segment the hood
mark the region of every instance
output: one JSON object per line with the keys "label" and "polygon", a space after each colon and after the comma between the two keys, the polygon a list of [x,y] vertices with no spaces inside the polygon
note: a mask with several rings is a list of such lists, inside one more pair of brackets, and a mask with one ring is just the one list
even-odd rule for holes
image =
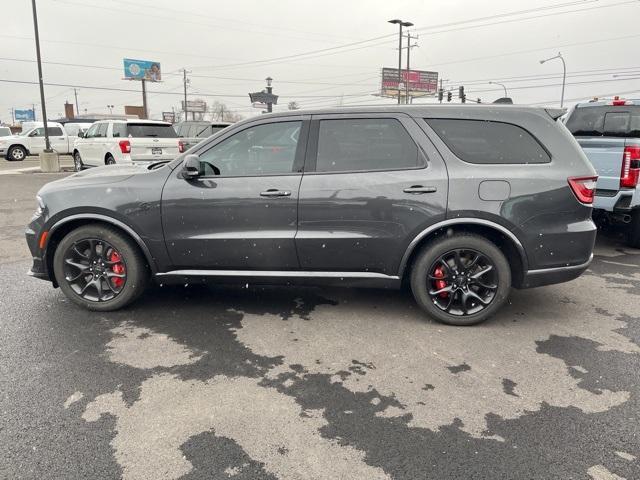
{"label": "hood", "polygon": [[111,165],[107,166],[96,167],[81,171],[62,179],[47,183],[40,191],[41,195],[46,193],[64,189],[71,189],[75,187],[79,187],[95,185],[100,185],[121,182],[135,175],[151,173],[146,167],[133,165]]}

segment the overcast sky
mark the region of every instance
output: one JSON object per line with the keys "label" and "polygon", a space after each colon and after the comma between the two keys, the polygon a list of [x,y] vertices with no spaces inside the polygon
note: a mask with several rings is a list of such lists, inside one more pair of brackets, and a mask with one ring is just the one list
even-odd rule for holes
{"label": "overcast sky", "polygon": [[[123,113],[123,105],[141,105],[140,82],[123,81],[122,58],[146,59],[161,63],[164,82],[149,86],[149,108],[151,116],[159,119],[161,112],[180,107],[183,66],[190,70],[189,99],[217,100],[246,116],[260,113],[251,107],[247,93],[263,89],[267,75],[273,77],[274,92],[281,96],[276,110],[285,109],[290,100],[304,107],[393,102],[372,95],[380,90],[380,68],[397,66],[397,26],[386,23],[394,17],[413,22],[418,46],[412,50],[411,68],[438,71],[452,89],[463,83],[469,97],[491,101],[502,95],[502,88],[487,83],[492,80],[504,83],[516,103],[559,104],[562,66],[558,59],[541,65],[538,60],[563,52],[568,70],[566,98],[572,100],[619,93],[629,97],[640,96],[640,62],[638,58],[640,6],[639,0],[526,1],[522,0],[322,0],[224,1],[180,0],[37,0],[43,61],[93,66],[83,67],[43,64],[45,82],[77,86],[81,112],[108,113],[107,105],[115,105],[114,113]],[[37,82],[31,1],[19,0],[3,7],[3,28],[0,37],[0,80]],[[10,108],[28,108],[35,103],[40,117],[38,85],[2,82],[0,86],[0,120],[10,120]],[[45,86],[49,118],[62,115],[64,101],[75,102],[71,86]],[[99,90],[87,87],[103,87],[136,91],[132,92]]]}

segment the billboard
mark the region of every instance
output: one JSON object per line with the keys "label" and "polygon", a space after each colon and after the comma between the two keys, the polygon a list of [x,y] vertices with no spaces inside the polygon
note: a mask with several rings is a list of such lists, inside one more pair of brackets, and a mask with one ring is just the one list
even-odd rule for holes
{"label": "billboard", "polygon": [[18,121],[34,121],[35,119],[35,113],[33,109],[27,109],[21,110],[15,109],[14,112],[15,120]]}
{"label": "billboard", "polygon": [[[408,95],[415,97],[433,95],[437,92],[438,86],[438,72],[415,70],[405,70],[401,70],[401,83],[400,81],[401,96],[405,96],[408,83]],[[382,68],[382,74],[381,95],[394,97],[398,95],[398,68]]]}
{"label": "billboard", "polygon": [[134,80],[144,80],[154,82],[161,81],[161,72],[160,63],[151,61],[144,60],[124,59],[124,67],[125,79]]}
{"label": "billboard", "polygon": [[171,123],[175,123],[175,113],[173,112],[162,112],[162,117],[163,121]]}
{"label": "billboard", "polygon": [[[207,105],[205,101],[201,100],[188,100],[186,104],[188,112],[206,113],[207,109]],[[181,102],[182,106],[182,110],[185,111],[185,102],[184,100]]]}

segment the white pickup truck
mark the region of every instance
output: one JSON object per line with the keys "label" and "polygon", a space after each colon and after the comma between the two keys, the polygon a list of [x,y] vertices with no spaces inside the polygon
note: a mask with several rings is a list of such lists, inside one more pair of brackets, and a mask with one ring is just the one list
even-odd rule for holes
{"label": "white pickup truck", "polygon": [[[0,137],[0,156],[5,156],[7,160],[14,161],[22,161],[29,155],[37,155],[45,149],[45,130],[43,124],[39,124],[25,129],[19,134],[6,137]],[[69,131],[68,132],[62,124],[53,122],[48,122],[48,127],[50,143],[52,149],[59,154],[68,154],[72,152],[74,143],[77,138],[78,132],[82,130],[84,125],[88,128],[90,124],[68,124]]]}

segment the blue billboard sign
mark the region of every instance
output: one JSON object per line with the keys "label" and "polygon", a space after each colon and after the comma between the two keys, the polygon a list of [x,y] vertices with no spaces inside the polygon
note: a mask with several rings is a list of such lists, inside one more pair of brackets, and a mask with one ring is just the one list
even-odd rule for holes
{"label": "blue billboard sign", "polygon": [[15,109],[14,112],[14,116],[16,121],[31,121],[35,120],[35,113],[33,109],[27,109],[21,110]]}
{"label": "blue billboard sign", "polygon": [[125,79],[140,80],[145,80],[153,82],[161,81],[161,72],[160,63],[151,61],[144,60],[124,59],[124,67]]}

